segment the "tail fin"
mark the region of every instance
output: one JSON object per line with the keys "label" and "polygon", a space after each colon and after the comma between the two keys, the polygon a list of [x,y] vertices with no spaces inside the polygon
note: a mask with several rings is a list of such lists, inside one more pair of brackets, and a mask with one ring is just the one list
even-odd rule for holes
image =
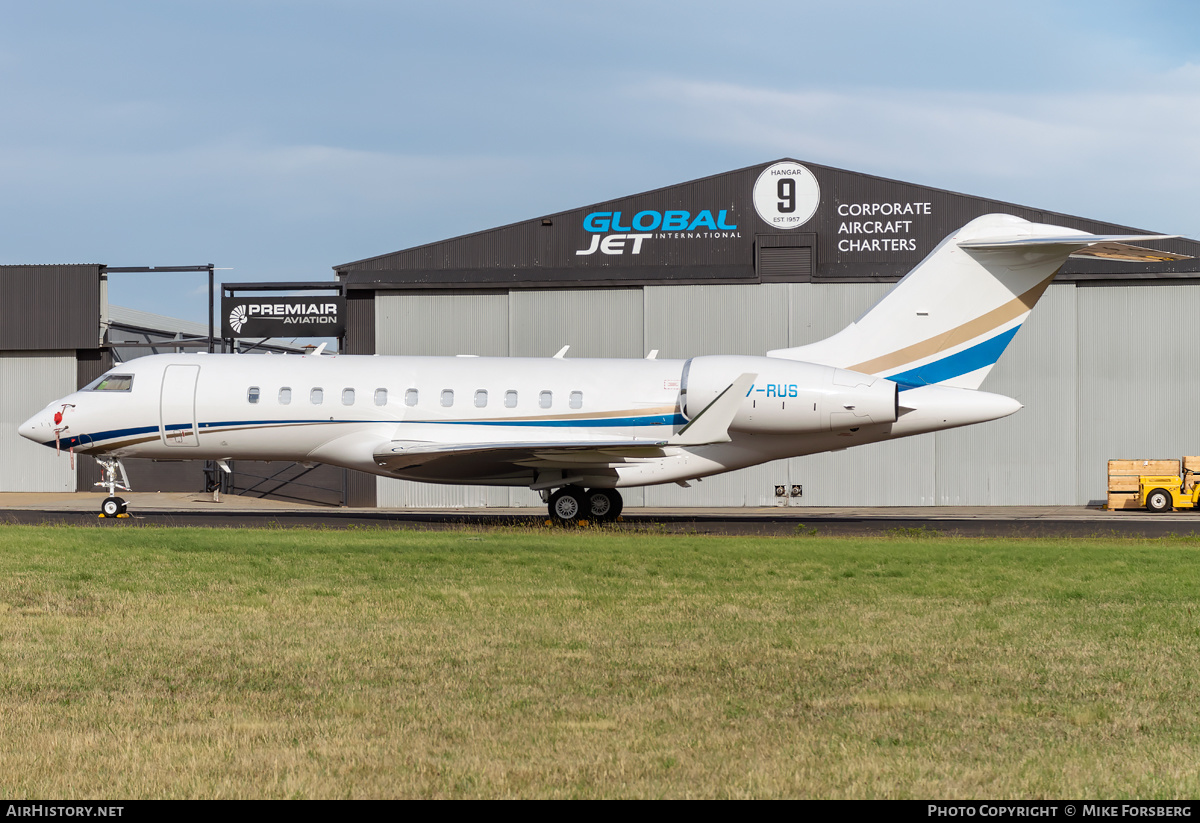
{"label": "tail fin", "polygon": [[1033,223],[1011,215],[992,214],[978,217],[945,239],[876,305],[842,332],[812,345],[769,351],[768,356],[823,364],[888,378],[906,388],[932,384],[977,389],[1068,257],[1087,256],[1111,259],[1164,262],[1188,257],[1129,245],[1123,241],[1173,238],[1169,235],[1093,235],[1064,227]]}

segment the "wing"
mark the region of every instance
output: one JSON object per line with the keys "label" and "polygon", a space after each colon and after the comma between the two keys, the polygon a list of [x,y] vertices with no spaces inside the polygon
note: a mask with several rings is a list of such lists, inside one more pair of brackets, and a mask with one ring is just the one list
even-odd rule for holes
{"label": "wing", "polygon": [[[747,394],[757,375],[744,373],[676,433],[666,439],[630,438],[602,440],[591,439],[455,442],[440,441],[437,436],[446,432],[446,427],[432,427],[423,432],[428,439],[394,440],[376,449],[373,455],[376,465],[391,472],[402,473],[417,469],[423,474],[463,477],[498,477],[520,473],[523,468],[593,470],[613,469],[626,464],[658,460],[678,452],[681,447],[704,445],[730,441],[728,430],[743,397]],[[478,427],[477,431],[486,434],[488,427]]]}
{"label": "wing", "polygon": [[666,456],[667,441],[625,439],[609,441],[524,441],[469,443],[440,443],[424,441],[393,441],[376,450],[374,455],[376,464],[385,469],[398,472],[439,462],[449,465],[472,464],[480,466],[480,474],[491,474],[485,467],[501,464],[541,468],[608,468],[625,463]]}

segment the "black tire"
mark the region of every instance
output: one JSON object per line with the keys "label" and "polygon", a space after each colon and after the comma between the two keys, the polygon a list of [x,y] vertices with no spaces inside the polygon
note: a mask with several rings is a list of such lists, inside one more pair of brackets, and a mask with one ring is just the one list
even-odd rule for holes
{"label": "black tire", "polygon": [[620,493],[613,489],[595,488],[587,491],[587,496],[591,521],[596,523],[613,522],[619,517],[623,509],[623,501]]}
{"label": "black tire", "polygon": [[114,517],[127,511],[127,505],[125,501],[118,497],[108,497],[102,502],[101,509],[102,513],[107,517]]}
{"label": "black tire", "polygon": [[1156,513],[1166,512],[1172,510],[1173,506],[1172,495],[1167,491],[1160,488],[1156,488],[1147,495],[1146,502],[1146,507],[1148,511]]}
{"label": "black tire", "polygon": [[550,519],[557,525],[564,526],[574,526],[587,519],[589,514],[588,499],[583,489],[575,486],[568,486],[560,489],[551,495],[548,506]]}

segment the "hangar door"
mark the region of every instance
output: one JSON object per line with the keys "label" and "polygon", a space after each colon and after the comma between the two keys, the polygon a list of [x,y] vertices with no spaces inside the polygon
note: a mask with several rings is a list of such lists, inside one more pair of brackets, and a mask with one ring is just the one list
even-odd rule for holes
{"label": "hangar door", "polygon": [[755,270],[762,282],[809,282],[812,278],[815,260],[814,250],[816,242],[815,235],[808,233],[802,233],[795,235],[758,235],[755,239]]}
{"label": "hangar door", "polygon": [[17,432],[18,426],[52,401],[74,391],[76,375],[75,351],[49,351],[0,352],[0,385],[7,387],[0,395],[0,491],[25,492],[73,492],[76,488],[75,472],[66,453],[56,455],[55,450],[24,439]]}

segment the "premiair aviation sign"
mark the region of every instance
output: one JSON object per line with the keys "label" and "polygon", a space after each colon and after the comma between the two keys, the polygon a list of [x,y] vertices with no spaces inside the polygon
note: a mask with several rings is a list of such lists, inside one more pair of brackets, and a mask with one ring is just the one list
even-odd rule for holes
{"label": "premiair aviation sign", "polygon": [[345,298],[324,296],[317,298],[274,297],[270,298],[224,297],[222,301],[223,328],[222,336],[226,338],[303,337],[341,337],[345,330]]}

